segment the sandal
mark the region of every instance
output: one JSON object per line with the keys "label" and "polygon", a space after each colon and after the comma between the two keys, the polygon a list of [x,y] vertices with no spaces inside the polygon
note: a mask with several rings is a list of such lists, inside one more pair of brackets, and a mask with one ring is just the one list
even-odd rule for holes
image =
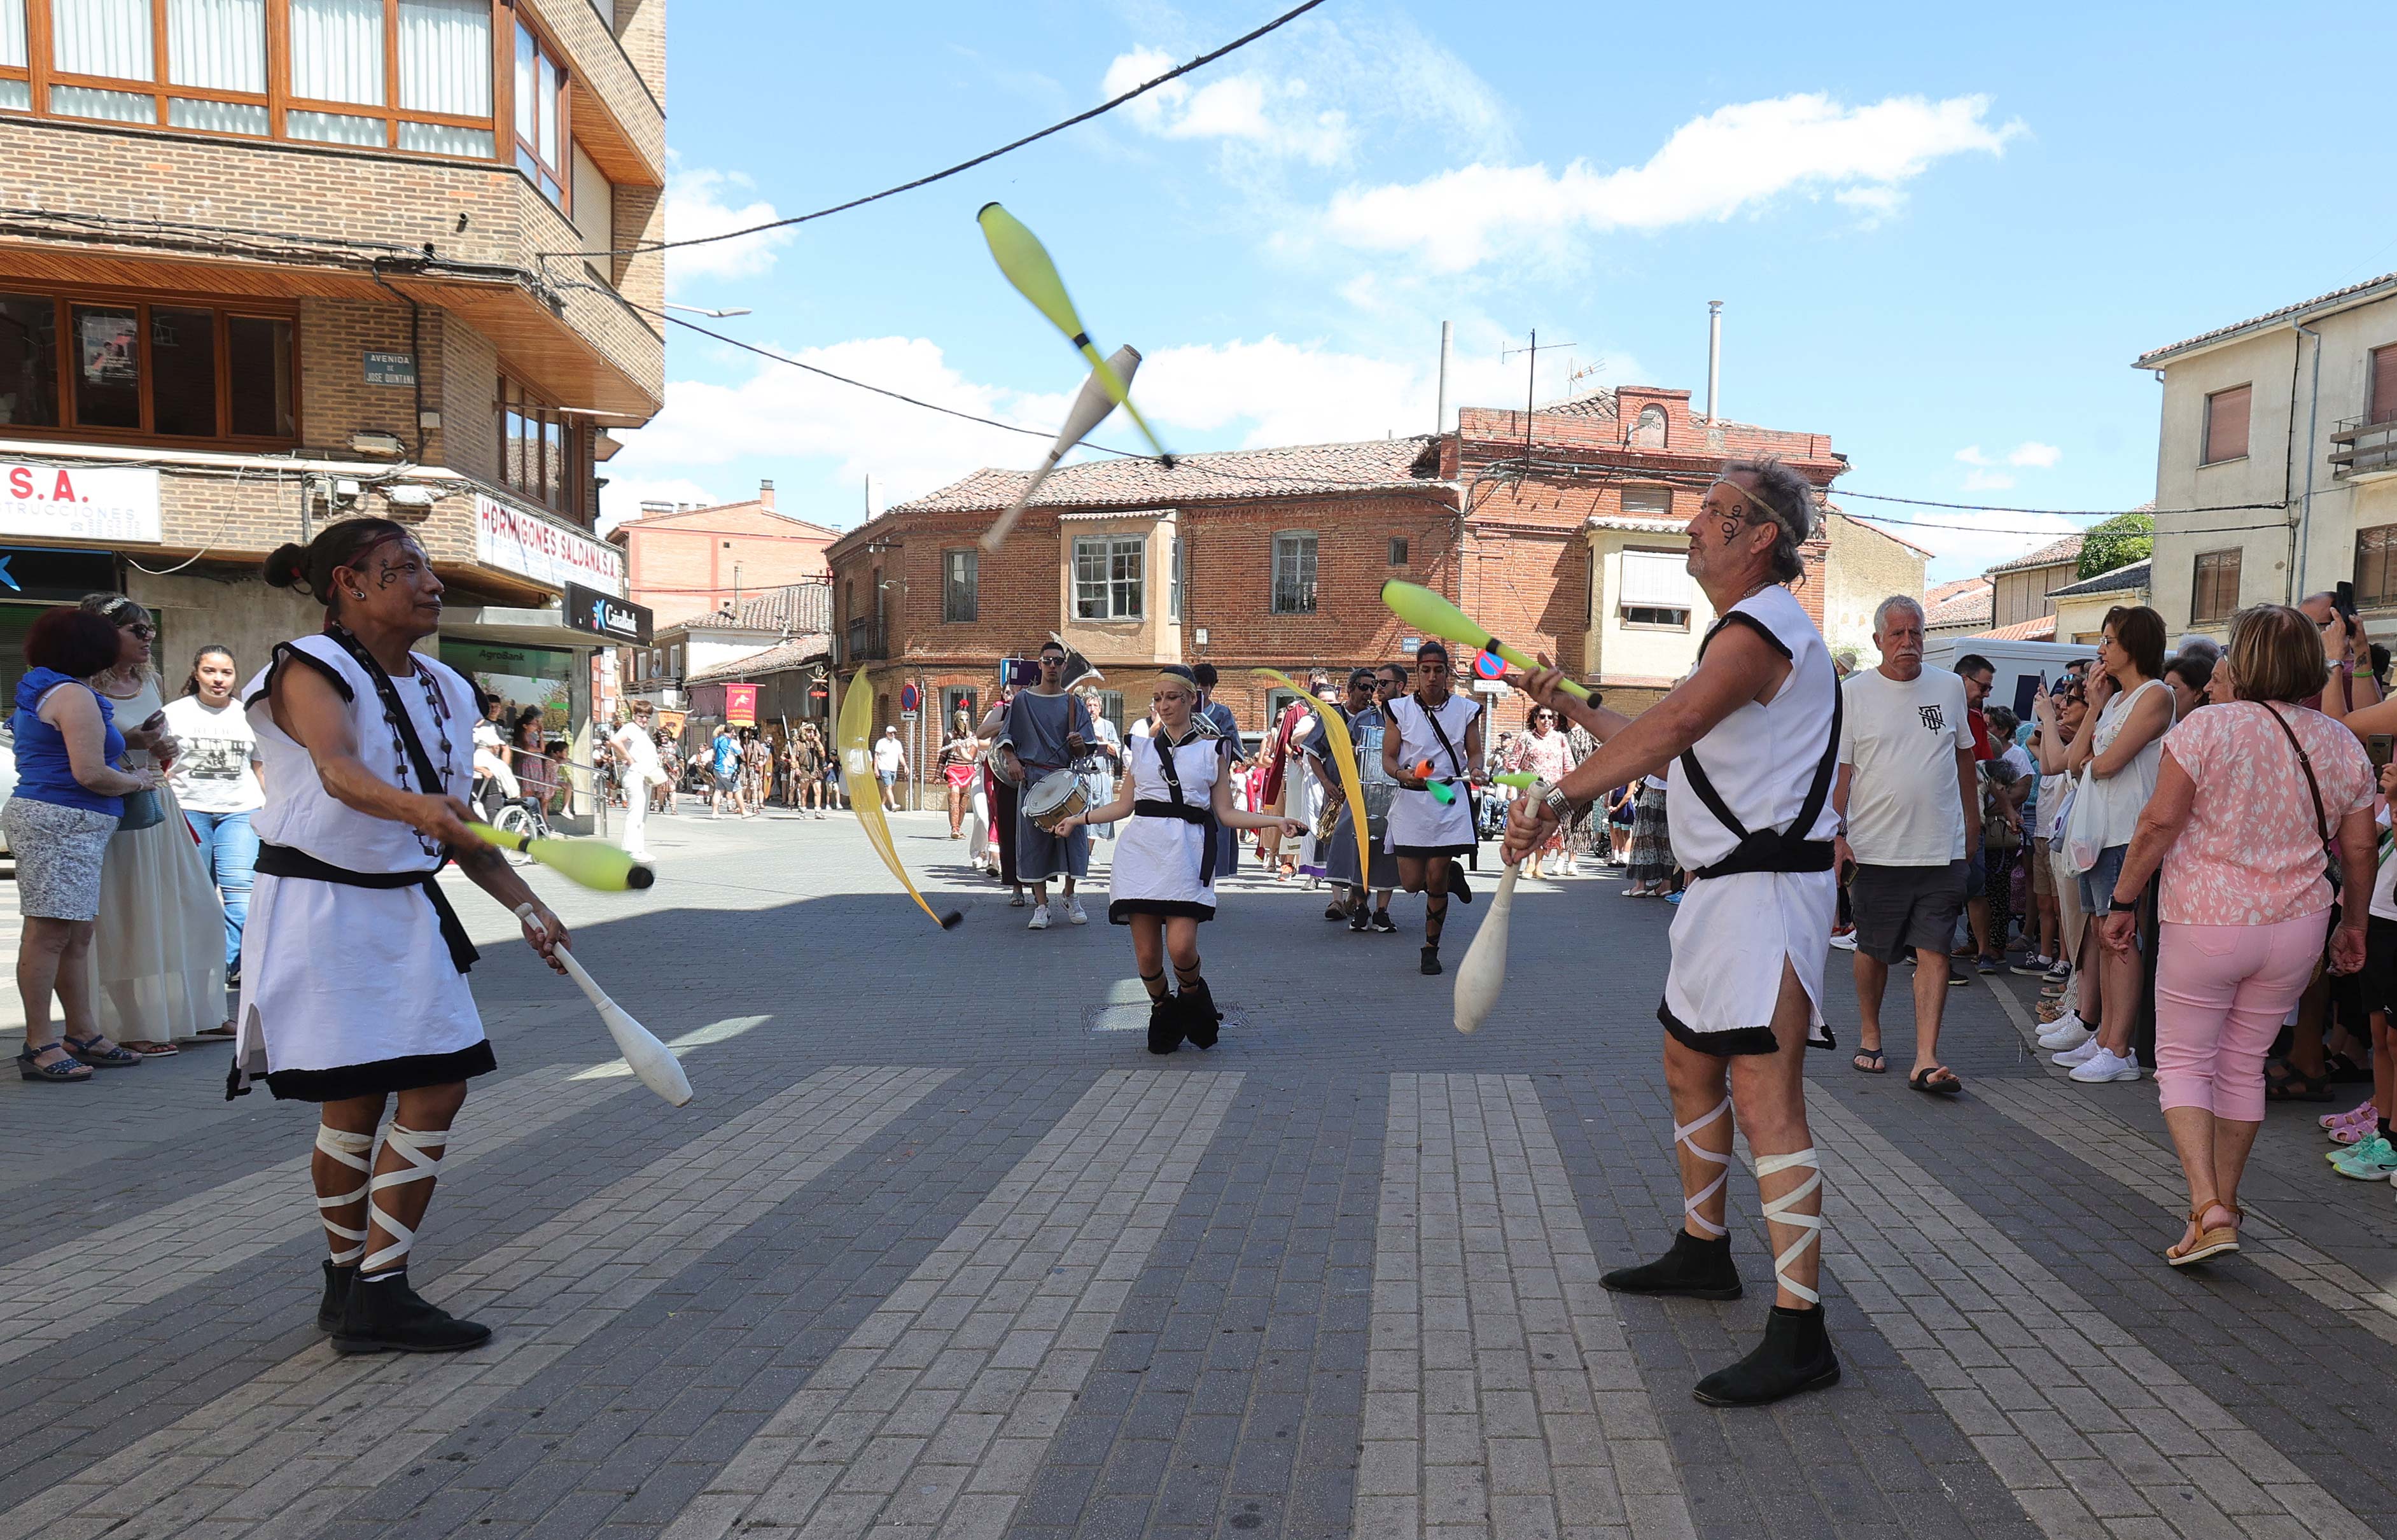
{"label": "sandal", "polygon": [[1859,1051],[1852,1061],[1852,1067],[1859,1073],[1877,1075],[1887,1073],[1883,1050],[1877,1048]]}
{"label": "sandal", "polygon": [[1952,1096],[1960,1094],[1962,1088],[1961,1079],[1946,1065],[1931,1065],[1914,1072],[1907,1083],[1911,1090],[1932,1095]]}
{"label": "sandal", "polygon": [[197,1039],[233,1041],[237,1036],[237,1030],[234,1023],[228,1021],[219,1026],[201,1030],[194,1035]]}
{"label": "sandal", "polygon": [[2282,1074],[2267,1076],[2265,1094],[2268,1101],[2298,1101],[2319,1103],[2333,1100],[2337,1093],[2329,1082],[2323,1078],[2309,1077],[2284,1066]]}
{"label": "sandal", "polygon": [[[2190,1225],[2198,1233],[2195,1242],[2184,1249],[2176,1245],[2166,1249],[2163,1254],[2169,1265],[2181,1267],[2222,1254],[2236,1253],[2240,1249],[2235,1221],[2243,1221],[2243,1211],[2233,1205],[2216,1202],[2201,1209],[2193,1209],[2189,1217]],[[2216,1208],[2234,1215],[2234,1225],[2206,1228],[2203,1215]]]}
{"label": "sandal", "polygon": [[114,1043],[103,1049],[98,1046],[101,1039],[96,1036],[80,1039],[63,1036],[61,1041],[67,1051],[80,1062],[93,1067],[124,1067],[140,1065],[141,1056]]}
{"label": "sandal", "polygon": [[144,1040],[131,1040],[118,1046],[143,1058],[154,1058],[179,1055],[181,1051],[173,1043]]}
{"label": "sandal", "polygon": [[[63,1083],[88,1080],[92,1076],[92,1070],[66,1053],[61,1044],[54,1043],[36,1049],[23,1051],[16,1055],[21,1077],[24,1080]],[[40,1062],[40,1055],[55,1051],[60,1051],[63,1057],[47,1064]]]}

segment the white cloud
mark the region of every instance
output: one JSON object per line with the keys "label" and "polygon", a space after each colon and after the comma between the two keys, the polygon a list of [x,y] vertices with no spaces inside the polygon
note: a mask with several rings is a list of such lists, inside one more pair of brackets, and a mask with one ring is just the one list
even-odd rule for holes
{"label": "white cloud", "polygon": [[[670,172],[665,198],[665,235],[670,241],[703,237],[770,221],[781,217],[771,203],[760,197],[736,204],[743,193],[754,190],[753,181],[743,173],[676,167]],[[755,276],[772,268],[778,248],[791,239],[796,231],[786,228],[707,245],[675,248],[667,253],[668,287],[678,289],[685,281],[694,278],[730,279]]]}
{"label": "white cloud", "polygon": [[[1957,450],[1953,458],[1959,462],[1977,469],[1967,475],[1964,484],[1967,489],[1989,489],[2009,488],[2015,484],[2011,476],[1989,473],[2002,462],[1975,444]],[[2061,460],[2061,450],[2057,447],[2035,441],[2025,441],[2005,454],[2002,464],[2017,468],[2050,469]]]}
{"label": "white cloud", "polygon": [[1685,124],[1644,164],[1603,172],[1580,160],[1553,175],[1543,166],[1468,165],[1415,183],[1346,190],[1334,197],[1322,221],[1332,237],[1364,249],[1413,252],[1436,270],[1456,273],[1526,248],[1564,251],[1576,235],[1617,230],[1652,231],[1699,221],[1729,219],[1787,194],[1825,194],[1877,217],[1894,210],[1903,187],[1942,158],[1966,153],[1999,154],[2021,126],[1989,121],[1989,99],[1975,95],[1935,100],[1899,96],[1853,109],[1817,93],[1730,105]]}
{"label": "white cloud", "polygon": [[642,503],[652,502],[713,505],[728,501],[710,488],[684,476],[651,477],[622,475],[608,465],[600,473],[608,477],[608,486],[602,489],[603,511],[598,531],[604,534],[621,521],[636,516]]}
{"label": "white cloud", "polygon": [[[1123,110],[1130,122],[1147,133],[1170,140],[1232,141],[1273,155],[1299,158],[1322,167],[1345,162],[1353,144],[1347,116],[1341,109],[1318,106],[1306,80],[1244,73],[1220,76],[1194,88],[1187,76],[1168,83],[1129,103]],[[1103,81],[1103,97],[1110,99],[1172,68],[1177,60],[1158,49],[1138,48],[1114,59]]]}
{"label": "white cloud", "polygon": [[2020,467],[2053,468],[2058,462],[2062,453],[2057,447],[2032,441],[2024,441],[2008,455],[2008,464]]}
{"label": "white cloud", "polygon": [[[1145,413],[1163,422],[1212,435],[1245,422],[1245,447],[1330,442],[1431,432],[1438,398],[1437,359],[1414,363],[1289,341],[1269,334],[1262,339],[1164,349],[1145,358],[1135,389]],[[1520,363],[1461,356],[1452,359],[1451,402],[1477,405],[1519,398],[1523,378]]]}
{"label": "white cloud", "polygon": [[1964,489],[1970,491],[2010,489],[2015,484],[2011,475],[1999,472],[1976,468],[1969,472],[1962,482]]}
{"label": "white cloud", "polygon": [[1973,466],[1989,466],[1994,463],[1980,449],[1977,445],[1972,445],[1956,451],[1954,458],[1959,462]]}

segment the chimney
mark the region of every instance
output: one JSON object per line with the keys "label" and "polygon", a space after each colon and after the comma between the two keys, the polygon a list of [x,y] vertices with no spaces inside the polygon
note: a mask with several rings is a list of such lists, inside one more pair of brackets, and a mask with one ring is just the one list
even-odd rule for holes
{"label": "chimney", "polygon": [[1709,337],[1706,415],[1709,422],[1720,422],[1718,399],[1721,349],[1722,301],[1708,301],[1709,319]]}
{"label": "chimney", "polygon": [[758,503],[767,511],[772,511],[775,506],[774,483],[771,479],[761,478],[759,485]]}
{"label": "chimney", "polygon": [[1446,434],[1449,426],[1448,391],[1453,336],[1453,323],[1443,320],[1440,327],[1437,404],[1434,435]]}

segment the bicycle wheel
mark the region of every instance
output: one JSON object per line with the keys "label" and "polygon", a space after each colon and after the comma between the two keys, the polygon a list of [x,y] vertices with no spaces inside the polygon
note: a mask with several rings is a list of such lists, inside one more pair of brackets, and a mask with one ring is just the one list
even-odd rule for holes
{"label": "bicycle wheel", "polygon": [[[544,837],[547,832],[522,805],[511,803],[502,808],[491,821],[494,827],[506,833],[532,837]],[[531,864],[531,857],[511,849],[506,853],[511,864],[523,865]]]}

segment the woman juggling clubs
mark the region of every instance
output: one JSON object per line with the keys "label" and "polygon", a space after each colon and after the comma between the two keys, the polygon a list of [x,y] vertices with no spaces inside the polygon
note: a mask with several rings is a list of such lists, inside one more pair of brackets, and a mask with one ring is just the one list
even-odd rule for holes
{"label": "woman juggling clubs", "polygon": [[[452,858],[479,888],[524,917],[524,937],[555,969],[568,931],[492,849],[466,829],[477,711],[474,688],[451,668],[410,650],[441,622],[443,586],[410,532],[387,519],[357,518],[330,525],[306,546],[282,545],[267,560],[269,583],[304,591],[327,608],[324,632],[276,646],[269,664],[241,691],[263,762],[266,802],[254,820],[261,848],[246,936],[232,1097],[261,1074],[274,1096],[321,1105],[312,1173],[330,1251],[317,1321],[341,1353],[457,1351],[483,1343],[489,1329],[453,1318],[411,1290],[406,1267],[468,1078],[496,1066],[464,974],[477,955],[435,879]],[[377,1152],[376,1133],[389,1098],[397,1105]]]}
{"label": "woman juggling clubs", "polygon": [[1426,937],[1419,971],[1426,976],[1442,972],[1439,950],[1450,897],[1469,905],[1473,897],[1458,858],[1473,854],[1478,838],[1467,784],[1481,758],[1480,707],[1471,697],[1453,694],[1450,655],[1441,644],[1426,639],[1416,653],[1417,690],[1389,701],[1383,708],[1388,722],[1382,742],[1383,771],[1399,786],[1389,813],[1386,837],[1404,891],[1426,892]]}
{"label": "woman juggling clubs", "polygon": [[[1221,1018],[1200,970],[1196,926],[1213,917],[1219,828],[1271,829],[1294,838],[1306,831],[1300,820],[1234,810],[1226,765],[1229,746],[1212,722],[1192,716],[1199,693],[1194,673],[1179,664],[1164,668],[1152,695],[1154,730],[1126,743],[1125,778],[1114,802],[1065,819],[1053,833],[1061,839],[1084,824],[1120,823],[1111,876],[1109,922],[1131,927],[1137,969],[1152,1002],[1147,1046],[1153,1054],[1172,1053],[1185,1038],[1203,1050],[1216,1043]],[[1169,957],[1179,986],[1178,996],[1166,984],[1165,966]]]}

